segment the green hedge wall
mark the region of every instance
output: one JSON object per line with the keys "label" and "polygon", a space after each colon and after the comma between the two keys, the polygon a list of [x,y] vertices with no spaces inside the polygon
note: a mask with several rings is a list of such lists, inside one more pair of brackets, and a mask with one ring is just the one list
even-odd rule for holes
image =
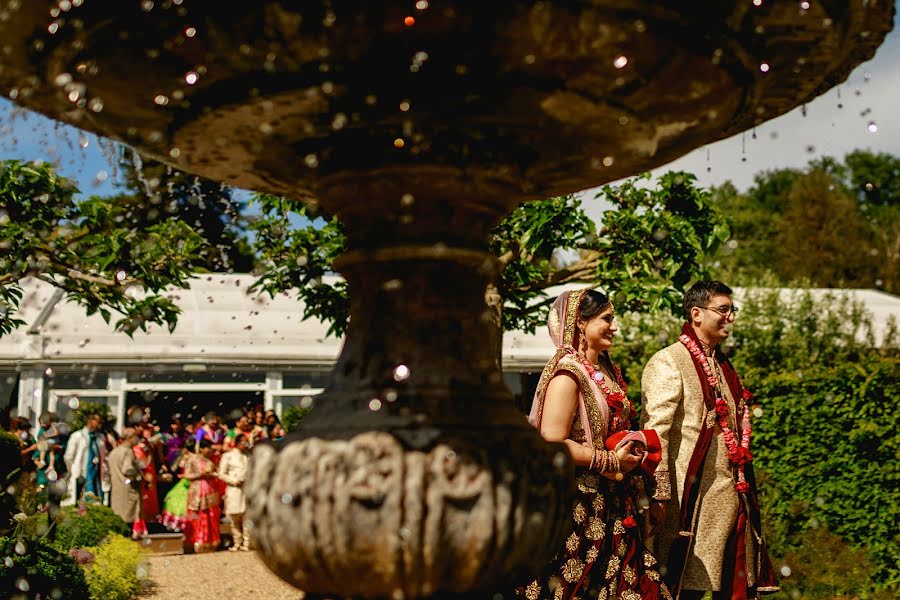
{"label": "green hedge wall", "polygon": [[[814,542],[820,529],[832,532],[871,558],[870,573],[878,588],[895,587],[900,579],[900,468],[900,431],[897,426],[896,410],[900,391],[900,364],[896,359],[874,357],[862,362],[773,374],[757,384],[754,391],[764,413],[754,421],[755,465],[760,477],[766,521],[766,534],[774,553],[782,557],[797,553],[805,543]],[[818,558],[822,561],[836,560],[835,552],[821,552]],[[864,589],[843,591],[852,595],[863,595]],[[828,547],[822,538],[819,544]]]}

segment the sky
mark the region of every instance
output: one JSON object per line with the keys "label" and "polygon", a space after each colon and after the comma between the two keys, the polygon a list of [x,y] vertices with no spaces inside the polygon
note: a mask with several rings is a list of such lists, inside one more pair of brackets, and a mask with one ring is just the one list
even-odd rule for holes
{"label": "sky", "polygon": [[[756,140],[748,132],[700,148],[654,171],[655,176],[672,169],[695,173],[701,186],[718,185],[730,180],[741,191],[751,184],[755,173],[764,170],[788,167],[802,167],[815,158],[830,156],[838,158],[855,149],[868,149],[900,155],[900,27],[890,33],[872,60],[859,66],[844,83],[807,104],[804,112],[801,107],[756,128]],[[57,163],[57,172],[76,182],[83,195],[107,195],[116,192],[117,173],[103,153],[103,142],[95,136],[20,108],[4,98],[0,98],[0,159],[44,160]],[[592,200],[597,190],[586,190],[581,196],[590,215],[596,219],[605,207],[603,203]],[[878,131],[870,131],[873,122]]]}

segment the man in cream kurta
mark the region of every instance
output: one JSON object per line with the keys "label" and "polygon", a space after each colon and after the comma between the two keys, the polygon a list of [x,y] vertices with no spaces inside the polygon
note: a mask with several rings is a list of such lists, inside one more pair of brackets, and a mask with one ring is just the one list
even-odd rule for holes
{"label": "man in cream kurta", "polygon": [[136,430],[128,428],[123,432],[123,438],[119,446],[112,450],[108,457],[108,461],[111,483],[111,509],[130,525],[142,518],[142,503],[141,486],[142,468],[133,451],[134,446],[139,442],[139,436]]}
{"label": "man in cream kurta", "polygon": [[249,535],[244,528],[244,515],[246,508],[246,502],[242,487],[247,473],[248,463],[249,439],[244,433],[237,433],[234,438],[234,448],[224,453],[219,464],[218,477],[227,485],[224,500],[224,510],[232,522],[233,545],[229,549],[233,551],[242,550],[246,551],[250,549],[250,542]]}
{"label": "man in cream kurta", "polygon": [[[717,592],[727,588],[723,583],[723,576],[731,577],[730,566],[724,565],[727,542],[735,527],[739,510],[739,499],[721,430],[715,421],[715,413],[707,410],[699,377],[688,349],[679,341],[655,354],[648,363],[642,376],[642,392],[644,397],[643,428],[656,430],[660,438],[662,453],[661,462],[656,474],[656,487],[650,511],[654,532],[653,545],[657,559],[663,566],[668,563],[672,543],[681,535],[680,521],[686,472],[703,427],[715,427],[715,433],[703,466],[690,545],[681,579],[681,598],[698,598],[707,590]],[[691,326],[702,344],[706,360],[721,382],[724,378],[714,355],[715,347],[726,338],[735,313],[729,288],[718,282],[699,282],[686,293],[684,307]],[[753,585],[755,548],[750,535],[746,535],[746,571],[749,585]],[[727,386],[723,385],[722,392],[729,407],[728,422],[735,431],[734,403]]]}

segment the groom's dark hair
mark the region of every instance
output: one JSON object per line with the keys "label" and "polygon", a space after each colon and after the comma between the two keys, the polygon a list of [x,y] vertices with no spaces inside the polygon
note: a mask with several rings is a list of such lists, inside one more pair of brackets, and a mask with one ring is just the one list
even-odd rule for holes
{"label": "groom's dark hair", "polygon": [[691,309],[694,307],[707,307],[712,297],[719,295],[733,295],[733,290],[720,281],[712,280],[697,281],[685,294],[682,307],[686,317],[691,319]]}

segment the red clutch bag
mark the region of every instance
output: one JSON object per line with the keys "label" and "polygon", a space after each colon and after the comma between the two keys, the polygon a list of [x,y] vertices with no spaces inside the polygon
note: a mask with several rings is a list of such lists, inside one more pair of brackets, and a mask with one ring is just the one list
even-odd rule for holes
{"label": "red clutch bag", "polygon": [[648,430],[630,431],[620,431],[608,437],[605,442],[606,449],[612,451],[619,448],[630,441],[643,445],[646,453],[639,467],[649,475],[653,475],[661,459],[661,448],[659,439],[655,430],[649,429]]}

